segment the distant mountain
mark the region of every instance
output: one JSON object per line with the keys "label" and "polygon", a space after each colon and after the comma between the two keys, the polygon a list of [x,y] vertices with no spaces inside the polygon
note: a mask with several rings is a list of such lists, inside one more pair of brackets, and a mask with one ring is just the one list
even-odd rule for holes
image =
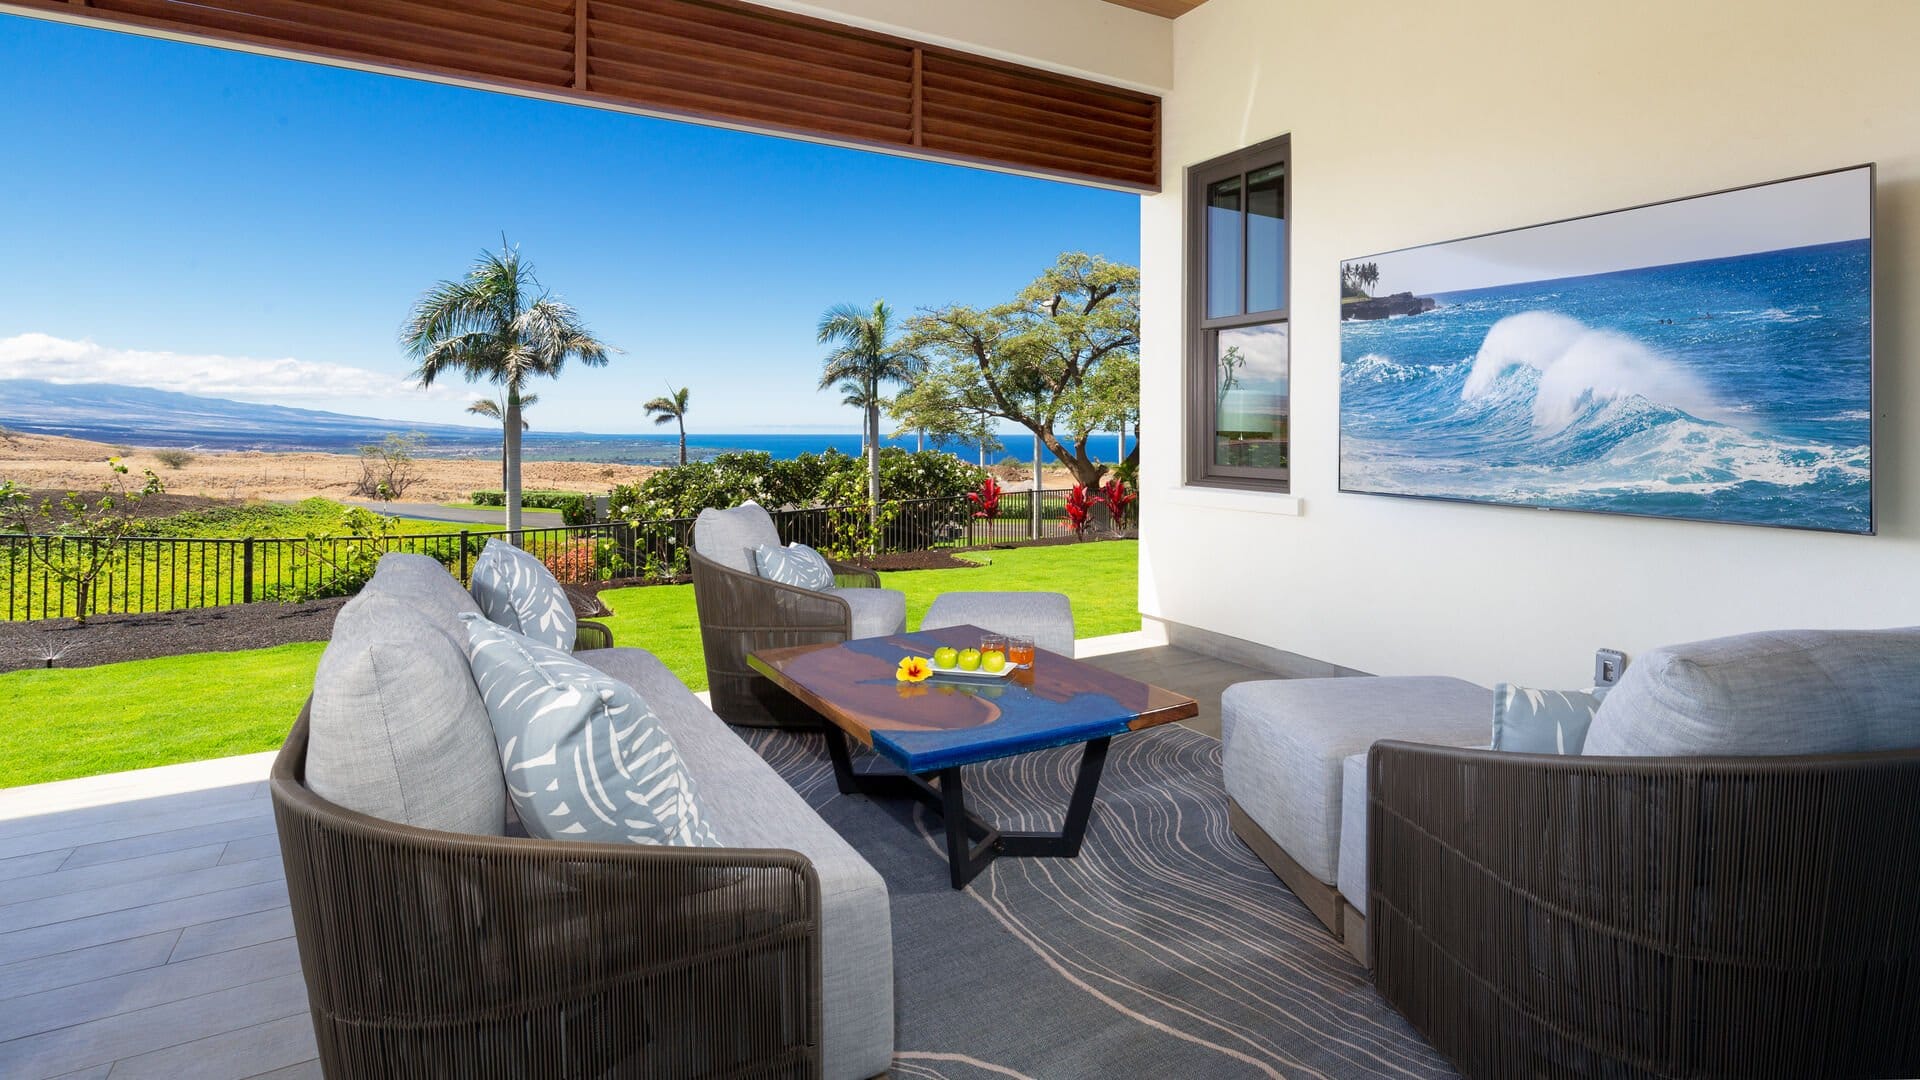
{"label": "distant mountain", "polygon": [[279,406],[249,403],[144,388],[99,384],[64,385],[35,380],[0,380],[0,426],[31,433],[65,436],[137,446],[231,449],[339,451],[377,440],[391,432],[418,431],[428,437],[430,451],[496,450],[499,443],[498,428],[414,423]]}

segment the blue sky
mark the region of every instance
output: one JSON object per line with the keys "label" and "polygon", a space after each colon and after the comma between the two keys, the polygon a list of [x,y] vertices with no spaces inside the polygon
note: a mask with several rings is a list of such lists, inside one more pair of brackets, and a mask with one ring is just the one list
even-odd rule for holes
{"label": "blue sky", "polygon": [[404,419],[463,422],[464,386],[428,394],[402,387],[409,364],[393,342],[410,301],[506,234],[603,338],[626,351],[604,370],[575,369],[544,387],[535,425],[549,430],[650,431],[637,406],[669,384],[691,386],[694,431],[856,430],[854,414],[814,388],[820,353],[811,330],[825,306],[884,297],[900,312],[951,302],[991,303],[1011,295],[1066,249],[1138,261],[1138,200],[1127,194],[543,102],[0,15],[0,144],[10,151],[0,181],[8,253],[0,267],[0,378],[68,375]]}

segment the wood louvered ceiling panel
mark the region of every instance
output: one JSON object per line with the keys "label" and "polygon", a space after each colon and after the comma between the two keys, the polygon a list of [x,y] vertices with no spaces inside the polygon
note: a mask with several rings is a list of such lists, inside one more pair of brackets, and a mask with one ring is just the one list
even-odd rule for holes
{"label": "wood louvered ceiling panel", "polygon": [[928,50],[922,64],[922,135],[925,148],[961,156],[996,160],[1017,155],[1047,169],[1103,176],[1146,187],[1158,184],[1158,100],[1151,97],[973,57]]}
{"label": "wood louvered ceiling panel", "polygon": [[68,18],[336,60],[760,129],[844,141],[1149,190],[1158,189],[1159,100],[1147,95],[734,0],[0,0],[0,10],[51,11]]}
{"label": "wood louvered ceiling panel", "polygon": [[337,56],[548,86],[567,87],[574,71],[573,0],[347,0],[91,0],[81,13],[129,16],[144,23]]}
{"label": "wood louvered ceiling panel", "polygon": [[721,118],[867,140],[898,143],[911,139],[914,47],[834,25],[699,0],[588,0],[588,88],[592,91]]}

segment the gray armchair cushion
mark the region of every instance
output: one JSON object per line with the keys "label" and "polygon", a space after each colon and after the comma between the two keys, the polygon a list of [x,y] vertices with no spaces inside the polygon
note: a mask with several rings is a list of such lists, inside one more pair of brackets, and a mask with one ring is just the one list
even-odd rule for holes
{"label": "gray armchair cushion", "polygon": [[756,503],[750,501],[729,510],[704,509],[696,517],[694,529],[694,547],[699,554],[729,569],[750,574],[757,574],[755,552],[763,545],[780,546],[778,532],[768,512]]}
{"label": "gray armchair cushion", "polygon": [[934,599],[921,623],[922,630],[969,624],[1004,635],[1029,635],[1039,648],[1070,657],[1074,655],[1075,629],[1070,599],[1061,593],[1026,591],[994,592],[947,592]]}
{"label": "gray armchair cushion", "polygon": [[1367,911],[1368,866],[1367,861],[1368,838],[1367,834],[1368,804],[1367,751],[1348,756],[1342,763],[1342,819],[1337,862],[1337,885],[1340,893],[1364,917]]}
{"label": "gray armchair cushion", "polygon": [[1582,753],[1597,756],[1792,755],[1876,751],[1920,746],[1920,628],[1877,630],[1789,630],[1729,637],[1654,649],[1631,665],[1595,716]]}
{"label": "gray armchair cushion", "polygon": [[897,590],[869,588],[833,588],[822,591],[846,601],[852,612],[852,638],[880,637],[903,633],[906,625],[906,606],[904,594]]}
{"label": "gray armchair cushion", "polygon": [[1366,751],[1376,740],[1399,739],[1453,746],[1485,746],[1492,701],[1491,690],[1461,680],[1443,677],[1355,677],[1245,682],[1229,687],[1221,699],[1225,790],[1269,837],[1303,868],[1328,885],[1335,884],[1341,830],[1343,761],[1350,755]]}
{"label": "gray armchair cushion", "polygon": [[[444,629],[406,600],[381,586],[393,581],[385,559],[371,584],[340,610],[315,676],[310,716],[306,782],[318,794],[346,808],[407,825],[469,834],[502,835],[505,822],[505,790],[490,723],[462,650]],[[455,592],[463,592],[446,571],[436,566]]]}

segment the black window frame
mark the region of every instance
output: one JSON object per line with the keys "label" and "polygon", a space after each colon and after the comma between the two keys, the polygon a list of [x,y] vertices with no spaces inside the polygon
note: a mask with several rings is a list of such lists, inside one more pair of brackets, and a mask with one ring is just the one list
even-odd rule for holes
{"label": "black window frame", "polygon": [[[1289,491],[1292,452],[1290,392],[1286,421],[1288,466],[1279,468],[1222,465],[1214,462],[1219,402],[1216,389],[1218,335],[1220,331],[1278,324],[1288,327],[1289,373],[1291,367],[1292,213],[1293,170],[1290,153],[1290,134],[1281,136],[1186,168],[1185,196],[1187,294],[1186,299],[1187,399],[1185,407],[1187,484],[1285,493]],[[1282,261],[1283,283],[1280,308],[1248,312],[1248,263],[1249,175],[1277,166],[1283,168],[1281,211],[1284,224]],[[1241,222],[1238,314],[1218,317],[1208,316],[1209,285],[1207,239],[1208,191],[1213,185],[1236,177],[1240,178]]]}

